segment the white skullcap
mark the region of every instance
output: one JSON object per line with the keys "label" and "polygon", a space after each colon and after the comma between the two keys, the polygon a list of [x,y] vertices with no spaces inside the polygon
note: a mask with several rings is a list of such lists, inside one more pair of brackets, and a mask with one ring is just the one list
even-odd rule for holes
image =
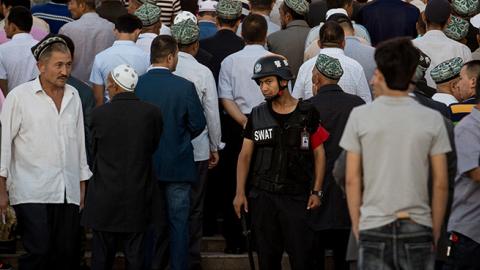
{"label": "white skullcap", "polygon": [[122,64],[122,65],[115,67],[111,73],[112,78],[116,84],[120,86],[122,88],[127,91],[133,92],[138,81],[138,75],[134,69],[128,65],[124,64]]}
{"label": "white skullcap", "polygon": [[218,3],[217,1],[207,0],[205,1],[200,1],[198,5],[199,5],[199,12],[206,12],[211,11],[215,12],[216,11],[216,7]]}
{"label": "white skullcap", "polygon": [[187,11],[181,11],[175,18],[173,24],[177,24],[188,19],[192,20],[195,23],[197,23],[197,19],[196,16],[191,13]]}
{"label": "white skullcap", "polygon": [[470,23],[476,28],[478,28],[476,29],[480,28],[480,14],[478,14],[476,15],[470,19]]}
{"label": "white skullcap", "polygon": [[327,11],[326,15],[326,19],[327,21],[329,17],[335,14],[343,14],[347,16],[348,18],[348,14],[346,10],[342,8],[334,8],[336,9],[331,9]]}

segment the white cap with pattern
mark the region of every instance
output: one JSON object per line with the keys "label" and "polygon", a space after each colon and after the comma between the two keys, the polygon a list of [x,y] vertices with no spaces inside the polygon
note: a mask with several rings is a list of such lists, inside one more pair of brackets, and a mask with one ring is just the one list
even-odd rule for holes
{"label": "white cap with pattern", "polygon": [[195,24],[197,24],[197,20],[196,16],[191,13],[192,12],[185,11],[181,11],[174,19],[174,23],[172,24],[177,24],[188,19],[192,20]]}
{"label": "white cap with pattern", "polygon": [[111,73],[112,78],[115,82],[118,85],[123,89],[127,91],[133,92],[138,81],[138,75],[136,71],[130,66],[125,64],[122,64],[122,65],[115,67]]}

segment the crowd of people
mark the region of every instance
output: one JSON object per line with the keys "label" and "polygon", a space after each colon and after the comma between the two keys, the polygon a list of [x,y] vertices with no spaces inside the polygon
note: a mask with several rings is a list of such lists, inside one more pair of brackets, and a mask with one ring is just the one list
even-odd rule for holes
{"label": "crowd of people", "polygon": [[[112,269],[118,249],[124,253],[125,269],[202,269],[202,236],[222,233],[226,241],[225,254],[243,254],[250,248],[256,252],[260,270],[282,269],[283,253],[288,253],[291,270],[325,269],[327,249],[332,255],[334,269],[480,270],[480,113],[480,5],[478,0],[247,0],[102,0],[54,0],[50,1],[0,0],[2,18],[0,33],[0,211],[3,227],[12,225],[13,211],[18,223],[16,230],[25,251],[18,259],[19,270]],[[92,235],[91,263],[84,264],[85,233]],[[241,225],[251,228],[251,236]]]}

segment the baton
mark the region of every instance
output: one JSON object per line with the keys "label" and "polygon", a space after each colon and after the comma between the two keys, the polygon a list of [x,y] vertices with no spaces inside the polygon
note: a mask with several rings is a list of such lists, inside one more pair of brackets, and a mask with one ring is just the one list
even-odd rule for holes
{"label": "baton", "polygon": [[246,240],[246,244],[248,255],[250,267],[251,270],[255,270],[255,264],[253,256],[253,251],[251,245],[251,231],[248,227],[247,222],[247,214],[243,208],[242,207],[241,214],[241,218],[242,234],[245,236]]}

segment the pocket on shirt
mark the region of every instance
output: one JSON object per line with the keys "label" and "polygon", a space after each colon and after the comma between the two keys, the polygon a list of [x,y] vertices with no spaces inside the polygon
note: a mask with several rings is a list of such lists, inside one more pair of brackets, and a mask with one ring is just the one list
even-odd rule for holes
{"label": "pocket on shirt", "polygon": [[77,127],[76,122],[73,116],[66,116],[66,118],[63,124],[63,130],[68,138],[72,138],[72,139],[76,138],[77,135],[76,128]]}

